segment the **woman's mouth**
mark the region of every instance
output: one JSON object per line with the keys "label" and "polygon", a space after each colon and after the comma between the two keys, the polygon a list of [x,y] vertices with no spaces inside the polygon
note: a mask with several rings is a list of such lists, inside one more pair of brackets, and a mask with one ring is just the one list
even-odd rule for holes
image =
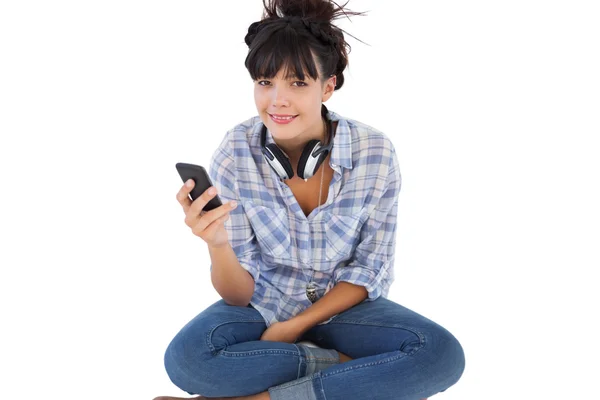
{"label": "woman's mouth", "polygon": [[270,118],[275,122],[279,124],[287,124],[294,120],[297,116],[298,115],[291,117],[277,117],[273,115],[269,114]]}

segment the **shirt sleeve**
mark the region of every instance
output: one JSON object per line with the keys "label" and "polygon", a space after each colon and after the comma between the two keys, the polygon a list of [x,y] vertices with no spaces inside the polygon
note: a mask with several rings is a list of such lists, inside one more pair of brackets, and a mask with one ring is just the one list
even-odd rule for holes
{"label": "shirt sleeve", "polygon": [[[214,185],[218,191],[218,195],[224,204],[235,199],[239,206],[229,212],[229,219],[225,221],[224,226],[228,233],[229,242],[241,265],[252,277],[256,283],[260,276],[258,263],[256,258],[258,251],[255,235],[239,198],[240,191],[235,178],[235,161],[231,155],[229,136],[233,134],[231,131],[226,136],[211,158],[209,170],[209,174]],[[209,270],[212,270],[212,262]]]}
{"label": "shirt sleeve", "polygon": [[333,275],[334,283],[345,281],[357,285],[364,286],[368,292],[368,298],[364,301],[374,301],[383,294],[387,294],[388,289],[394,279],[393,267],[394,263],[398,200],[401,184],[401,176],[395,151],[391,151],[391,165],[387,168],[388,174],[388,180],[376,205],[361,229],[360,240],[349,263],[336,269]]}

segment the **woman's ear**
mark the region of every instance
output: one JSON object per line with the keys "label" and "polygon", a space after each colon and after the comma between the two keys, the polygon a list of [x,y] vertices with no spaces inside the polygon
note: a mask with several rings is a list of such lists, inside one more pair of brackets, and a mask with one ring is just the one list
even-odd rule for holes
{"label": "woman's ear", "polygon": [[322,98],[323,103],[324,102],[331,97],[335,89],[336,85],[337,76],[333,75],[326,81]]}

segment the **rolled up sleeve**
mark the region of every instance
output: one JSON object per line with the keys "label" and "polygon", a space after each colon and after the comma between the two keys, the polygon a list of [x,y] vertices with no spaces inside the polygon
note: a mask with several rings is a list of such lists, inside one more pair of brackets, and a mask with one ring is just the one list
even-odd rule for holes
{"label": "rolled up sleeve", "polygon": [[393,267],[394,263],[398,200],[401,184],[401,176],[395,150],[390,158],[391,162],[387,169],[388,173],[388,180],[376,205],[361,229],[360,240],[349,263],[334,270],[333,279],[336,284],[342,281],[365,287],[368,293],[368,297],[365,301],[374,301],[383,294],[387,295],[390,286],[394,280],[394,274]]}
{"label": "rolled up sleeve", "polygon": [[[229,212],[230,218],[223,224],[228,233],[229,242],[241,265],[253,278],[256,283],[260,276],[259,268],[256,259],[258,249],[254,233],[243,207],[239,206]],[[218,194],[224,204],[230,201],[234,200],[241,204],[239,197],[240,192],[235,179],[235,161],[231,154],[228,137],[230,133],[229,132],[211,158],[209,170],[209,174],[214,185],[218,189]],[[209,270],[212,270],[212,262]]]}

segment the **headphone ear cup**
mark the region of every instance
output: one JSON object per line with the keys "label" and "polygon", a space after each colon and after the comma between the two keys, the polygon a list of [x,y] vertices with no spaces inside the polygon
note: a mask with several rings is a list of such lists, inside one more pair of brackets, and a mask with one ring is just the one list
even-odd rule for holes
{"label": "headphone ear cup", "polygon": [[275,158],[271,161],[268,157],[264,157],[270,165],[280,177],[282,179],[291,179],[294,175],[293,169],[290,162],[288,158],[275,143],[271,143],[266,146],[271,152]]}
{"label": "headphone ear cup", "polygon": [[306,145],[300,157],[298,165],[298,176],[303,179],[308,179],[314,175],[323,161],[326,157],[328,152],[326,151],[315,157],[311,155],[313,151],[323,146],[321,145],[320,140],[313,139]]}

